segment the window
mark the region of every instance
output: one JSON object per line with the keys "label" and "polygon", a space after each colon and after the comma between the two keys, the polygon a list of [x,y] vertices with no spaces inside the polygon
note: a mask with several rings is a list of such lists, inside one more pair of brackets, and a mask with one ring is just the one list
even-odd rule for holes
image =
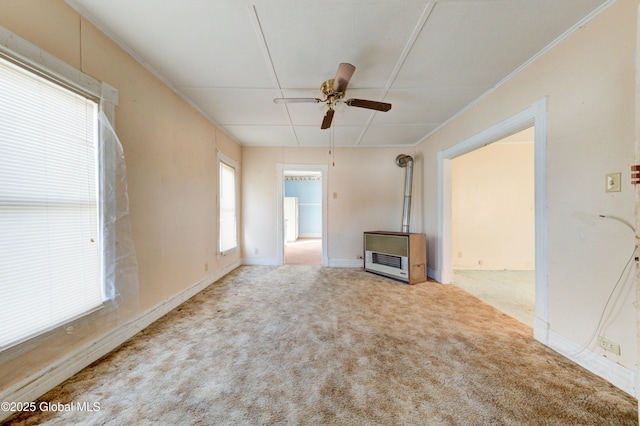
{"label": "window", "polygon": [[95,310],[103,304],[103,268],[98,151],[98,104],[90,96],[82,95],[44,77],[0,57],[0,189],[0,325],[0,350],[47,331]]}
{"label": "window", "polygon": [[219,182],[220,186],[219,191],[219,251],[223,254],[237,247],[237,231],[236,208],[236,163],[219,153]]}

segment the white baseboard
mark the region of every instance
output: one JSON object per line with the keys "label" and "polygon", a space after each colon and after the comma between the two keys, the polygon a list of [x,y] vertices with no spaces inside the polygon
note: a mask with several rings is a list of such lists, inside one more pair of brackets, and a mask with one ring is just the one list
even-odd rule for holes
{"label": "white baseboard", "polygon": [[582,350],[583,348],[578,344],[551,330],[548,331],[549,342],[548,346],[584,368],[608,381],[612,384],[634,397],[638,399],[637,380],[637,371],[629,369],[596,352],[588,349]]}
{"label": "white baseboard", "polygon": [[[327,263],[328,263],[328,267],[345,268],[356,268],[363,267],[363,260],[359,259],[329,259]],[[283,264],[283,262],[279,262],[277,258],[243,258],[241,260],[243,265],[256,266],[279,266]]]}
{"label": "white baseboard", "polygon": [[364,268],[364,261],[361,259],[329,259],[328,265],[329,267],[344,268]]}
{"label": "white baseboard", "polygon": [[277,266],[280,264],[276,258],[243,258],[241,259],[242,265],[257,266]]}
{"label": "white baseboard", "polygon": [[[69,378],[103,356],[107,354],[125,342],[151,324],[239,266],[241,261],[237,261],[227,267],[204,278],[180,293],[141,313],[137,316],[102,336],[54,362],[26,379],[0,392],[0,401],[33,401],[48,391]],[[0,421],[10,416],[14,412],[0,411]]]}
{"label": "white baseboard", "polygon": [[322,238],[322,233],[301,233],[297,236],[300,238]]}
{"label": "white baseboard", "polygon": [[431,268],[427,268],[427,275],[430,279],[431,278],[439,283],[442,283],[441,272],[440,270],[435,270]]}
{"label": "white baseboard", "polygon": [[546,346],[549,346],[549,338],[550,326],[548,322],[536,316],[534,319],[533,329],[534,335],[534,339],[537,340]]}

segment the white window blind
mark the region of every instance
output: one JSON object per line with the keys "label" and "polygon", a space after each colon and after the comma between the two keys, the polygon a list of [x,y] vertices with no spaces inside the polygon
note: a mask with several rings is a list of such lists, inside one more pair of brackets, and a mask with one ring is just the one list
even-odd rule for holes
{"label": "white window blind", "polygon": [[0,58],[0,349],[14,344],[53,328],[96,309],[103,301],[101,264],[97,144],[97,103]]}
{"label": "white window blind", "polygon": [[220,243],[220,252],[223,253],[236,247],[237,245],[236,205],[236,195],[235,168],[220,161],[220,225],[219,235]]}

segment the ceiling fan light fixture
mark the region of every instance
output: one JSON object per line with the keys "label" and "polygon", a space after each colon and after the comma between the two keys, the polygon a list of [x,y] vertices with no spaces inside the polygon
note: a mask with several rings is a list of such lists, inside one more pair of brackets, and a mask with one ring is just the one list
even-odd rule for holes
{"label": "ceiling fan light fixture", "polygon": [[346,109],[346,105],[344,101],[340,100],[336,100],[333,104],[333,109],[337,112],[341,112],[345,110]]}

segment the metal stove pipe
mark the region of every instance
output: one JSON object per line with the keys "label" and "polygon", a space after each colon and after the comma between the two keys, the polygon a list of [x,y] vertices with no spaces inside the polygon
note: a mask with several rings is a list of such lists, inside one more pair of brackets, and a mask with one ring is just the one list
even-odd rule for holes
{"label": "metal stove pipe", "polygon": [[412,186],[413,163],[413,159],[410,155],[399,154],[396,159],[396,164],[400,167],[406,168],[405,175],[405,190],[403,210],[402,228],[402,232],[409,233],[410,213],[411,206]]}

